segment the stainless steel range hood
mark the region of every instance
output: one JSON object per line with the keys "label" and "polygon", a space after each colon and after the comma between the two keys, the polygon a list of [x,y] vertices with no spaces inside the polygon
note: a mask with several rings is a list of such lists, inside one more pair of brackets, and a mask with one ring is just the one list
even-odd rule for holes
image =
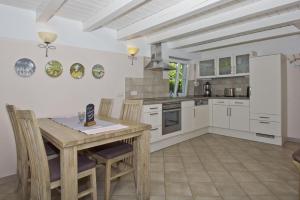
{"label": "stainless steel range hood", "polygon": [[163,54],[161,43],[159,43],[151,45],[151,59],[149,63],[145,66],[145,69],[149,70],[153,70],[162,71],[172,70],[174,68],[170,68],[169,64],[169,61],[165,59],[166,60],[162,59],[165,58]]}

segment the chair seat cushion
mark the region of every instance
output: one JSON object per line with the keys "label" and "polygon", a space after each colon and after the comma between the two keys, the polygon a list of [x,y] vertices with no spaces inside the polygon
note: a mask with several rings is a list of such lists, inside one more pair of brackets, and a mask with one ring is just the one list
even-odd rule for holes
{"label": "chair seat cushion", "polygon": [[60,152],[59,149],[57,149],[54,145],[49,142],[44,142],[46,153],[47,156],[51,156],[57,154],[61,153]]}
{"label": "chair seat cushion", "polygon": [[300,149],[298,150],[295,152],[294,152],[292,156],[294,160],[300,163]]}
{"label": "chair seat cushion", "polygon": [[92,148],[93,153],[94,153],[106,159],[111,159],[120,156],[120,155],[128,153],[133,151],[133,149],[132,145],[127,143],[121,142],[113,142],[115,143],[111,143],[97,147],[93,149]]}
{"label": "chair seat cushion", "polygon": [[[60,158],[58,157],[50,160],[48,160],[50,173],[50,181],[53,182],[59,180],[61,176],[60,167]],[[96,162],[94,160],[90,160],[89,158],[85,156],[79,155],[78,158],[78,173],[94,168],[96,166]]]}

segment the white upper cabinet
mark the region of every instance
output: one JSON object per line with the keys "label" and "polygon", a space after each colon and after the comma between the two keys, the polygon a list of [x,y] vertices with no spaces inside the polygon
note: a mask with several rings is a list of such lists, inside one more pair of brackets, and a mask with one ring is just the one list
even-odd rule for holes
{"label": "white upper cabinet", "polygon": [[234,65],[235,67],[235,74],[239,75],[243,75],[244,73],[244,75],[249,74],[249,64],[250,54],[247,54],[243,55],[239,55],[235,56],[235,61],[234,59],[235,63]]}
{"label": "white upper cabinet", "polygon": [[199,78],[206,78],[215,77],[216,75],[215,70],[216,72],[215,67],[215,59],[206,59],[208,60],[203,60],[199,62],[199,70],[198,72]]}
{"label": "white upper cabinet", "polygon": [[218,75],[221,76],[225,76],[232,75],[233,72],[232,65],[233,67],[232,62],[232,58],[231,56],[229,57],[220,57],[218,60]]}

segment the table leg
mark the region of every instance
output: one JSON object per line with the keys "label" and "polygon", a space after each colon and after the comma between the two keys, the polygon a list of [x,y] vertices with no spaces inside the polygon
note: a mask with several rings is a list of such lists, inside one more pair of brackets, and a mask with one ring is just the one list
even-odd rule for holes
{"label": "table leg", "polygon": [[135,154],[136,178],[137,194],[138,200],[149,200],[150,198],[150,174],[149,170],[150,162],[150,149],[149,136],[150,132],[147,130],[148,131],[144,131],[142,135],[138,137],[136,142],[135,149],[136,153]]}
{"label": "table leg", "polygon": [[64,200],[77,200],[78,198],[78,190],[77,169],[77,148],[75,147],[69,147],[62,149],[60,155],[61,175],[61,199]]}

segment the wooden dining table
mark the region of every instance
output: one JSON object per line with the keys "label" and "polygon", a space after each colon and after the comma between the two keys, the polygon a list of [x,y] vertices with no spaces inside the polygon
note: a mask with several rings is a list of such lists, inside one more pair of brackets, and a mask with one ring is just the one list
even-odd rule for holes
{"label": "wooden dining table", "polygon": [[149,142],[151,125],[126,121],[111,118],[95,116],[98,119],[124,125],[128,127],[126,128],[112,131],[102,132],[97,134],[89,135],[62,125],[48,118],[40,118],[38,121],[41,131],[43,137],[54,145],[60,150],[61,190],[61,200],[76,200],[78,195],[77,162],[78,151],[105,144],[130,138],[135,138],[134,147],[134,161],[136,180],[136,192],[138,200],[150,200],[150,176],[149,172],[150,158],[150,146]]}

